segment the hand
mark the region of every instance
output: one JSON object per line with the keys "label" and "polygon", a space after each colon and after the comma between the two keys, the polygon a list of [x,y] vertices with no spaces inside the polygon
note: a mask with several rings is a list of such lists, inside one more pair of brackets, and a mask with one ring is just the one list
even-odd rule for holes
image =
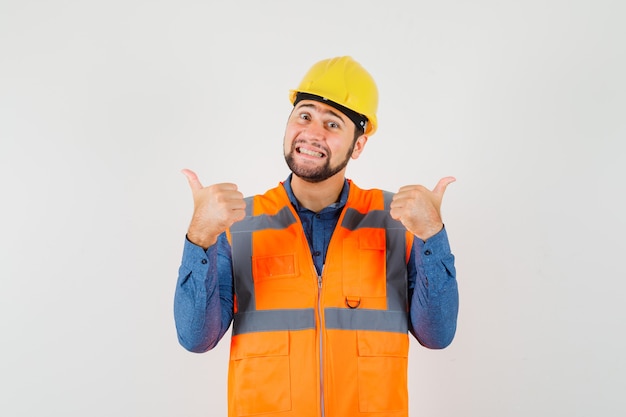
{"label": "hand", "polygon": [[234,223],[241,220],[245,217],[246,204],[242,193],[238,191],[237,185],[230,183],[215,184],[205,187],[201,184],[196,174],[190,170],[183,168],[182,172],[187,178],[192,191],[194,203],[194,211],[187,235],[188,239],[193,243],[206,249],[217,241],[218,236],[225,231]]}
{"label": "hand", "polygon": [[410,185],[402,187],[394,196],[392,200],[390,213],[392,218],[401,222],[405,227],[409,231],[424,241],[436,234],[443,228],[443,223],[441,217],[440,209],[444,193],[448,185],[456,180],[454,177],[445,177],[440,180],[432,191],[420,185]]}

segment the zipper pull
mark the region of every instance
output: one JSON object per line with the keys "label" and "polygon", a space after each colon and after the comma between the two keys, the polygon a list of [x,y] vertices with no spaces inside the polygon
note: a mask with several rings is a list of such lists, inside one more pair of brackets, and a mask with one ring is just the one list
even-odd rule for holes
{"label": "zipper pull", "polygon": [[321,272],[318,276],[318,286],[321,290],[322,286],[322,278],[325,265],[325,263],[322,267],[322,271]]}

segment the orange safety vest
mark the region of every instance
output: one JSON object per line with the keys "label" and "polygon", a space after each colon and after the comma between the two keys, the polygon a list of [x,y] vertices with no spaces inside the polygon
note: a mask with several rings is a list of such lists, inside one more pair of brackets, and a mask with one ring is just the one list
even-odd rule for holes
{"label": "orange safety vest", "polygon": [[349,197],[330,241],[322,276],[318,277],[301,223],[282,185],[247,200],[247,218],[234,224],[227,234],[232,248],[234,275],[235,301],[229,370],[229,416],[332,417],[367,416],[408,417],[407,365],[408,359],[408,323],[407,264],[413,237],[400,223],[392,219],[388,212],[392,194],[378,190],[361,190],[350,181]]}

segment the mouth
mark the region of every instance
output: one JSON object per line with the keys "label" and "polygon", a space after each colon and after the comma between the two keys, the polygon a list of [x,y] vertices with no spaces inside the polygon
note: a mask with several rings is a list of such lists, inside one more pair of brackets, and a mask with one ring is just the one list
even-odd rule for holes
{"label": "mouth", "polygon": [[326,154],[322,152],[313,149],[307,148],[301,147],[303,146],[299,146],[295,148],[296,152],[300,154],[309,156],[317,158],[322,158],[326,157]]}

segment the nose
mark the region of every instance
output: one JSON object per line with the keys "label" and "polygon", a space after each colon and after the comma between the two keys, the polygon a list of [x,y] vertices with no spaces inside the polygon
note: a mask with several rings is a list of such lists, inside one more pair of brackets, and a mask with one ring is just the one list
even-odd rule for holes
{"label": "nose", "polygon": [[310,123],[306,126],[305,133],[307,138],[318,140],[322,140],[325,134],[325,131],[323,123],[315,121]]}

